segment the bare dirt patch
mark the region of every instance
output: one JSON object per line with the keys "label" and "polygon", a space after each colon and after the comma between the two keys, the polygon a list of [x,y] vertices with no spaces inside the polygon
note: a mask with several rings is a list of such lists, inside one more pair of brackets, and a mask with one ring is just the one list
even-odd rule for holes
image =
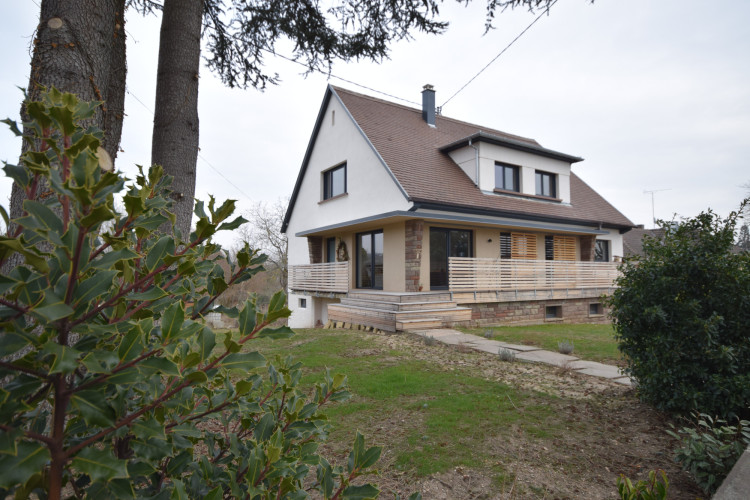
{"label": "bare dirt patch", "polygon": [[[621,473],[633,479],[644,479],[650,469],[665,469],[670,482],[670,498],[697,498],[704,496],[692,480],[672,459],[675,440],[665,433],[668,428],[668,417],[639,402],[633,389],[603,379],[582,375],[573,371],[537,364],[502,362],[494,355],[438,344],[426,345],[422,339],[414,335],[366,334],[358,332],[377,345],[358,355],[378,355],[387,350],[406,353],[410,358],[426,361],[447,371],[459,371],[494,382],[500,382],[520,389],[552,395],[553,421],[556,431],[548,436],[530,436],[515,427],[469,446],[483,447],[486,459],[472,467],[461,467],[424,477],[394,467],[395,456],[390,448],[402,445],[407,430],[420,424],[412,412],[401,411],[371,419],[365,428],[369,443],[385,447],[380,465],[381,476],[366,478],[379,486],[384,493],[396,492],[403,497],[414,491],[420,491],[425,499],[495,499],[518,498],[582,499],[617,498],[615,480]],[[344,450],[329,442],[329,450],[344,457]],[[467,418],[476,418],[468,407]]]}

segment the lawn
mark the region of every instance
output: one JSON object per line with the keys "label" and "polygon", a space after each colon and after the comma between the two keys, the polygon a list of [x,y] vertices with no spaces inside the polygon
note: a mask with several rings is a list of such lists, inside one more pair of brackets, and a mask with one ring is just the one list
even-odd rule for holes
{"label": "lawn", "polygon": [[537,346],[544,349],[557,352],[558,344],[563,341],[571,342],[574,346],[573,355],[583,359],[619,365],[623,365],[623,360],[617,346],[612,325],[606,324],[545,324],[529,326],[508,326],[474,329],[462,329],[463,332],[484,336],[486,332],[491,330],[493,339],[507,343]]}
{"label": "lawn", "polygon": [[[356,431],[363,431],[369,445],[383,446],[379,477],[369,478],[385,492],[409,493],[420,490],[425,498],[602,498],[616,495],[615,480],[620,473],[640,479],[645,468],[664,468],[677,491],[692,492],[695,485],[685,478],[671,459],[672,440],[664,431],[664,418],[638,402],[631,390],[610,382],[543,365],[501,362],[497,356],[440,344],[428,345],[414,335],[385,335],[346,330],[301,330],[289,340],[257,340],[249,343],[249,348],[262,352],[268,359],[291,354],[305,365],[303,385],[320,381],[325,370],[347,374],[352,398],[347,402],[330,405],[326,411],[334,427],[323,453],[338,463],[344,463]],[[567,334],[574,342],[579,337]]]}

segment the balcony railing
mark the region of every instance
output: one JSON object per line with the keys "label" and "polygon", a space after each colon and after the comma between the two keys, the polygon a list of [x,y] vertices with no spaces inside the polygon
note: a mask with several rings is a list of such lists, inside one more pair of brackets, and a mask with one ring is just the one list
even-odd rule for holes
{"label": "balcony railing", "polygon": [[592,288],[606,288],[614,286],[614,281],[620,274],[616,263],[595,262],[504,259],[472,258],[450,257],[449,262],[449,287],[451,291],[492,291],[569,289]]}
{"label": "balcony railing", "polygon": [[327,263],[323,263],[303,265],[296,265],[290,266],[289,273],[289,288],[293,290],[322,292],[345,293],[349,290],[350,263],[348,262]]}

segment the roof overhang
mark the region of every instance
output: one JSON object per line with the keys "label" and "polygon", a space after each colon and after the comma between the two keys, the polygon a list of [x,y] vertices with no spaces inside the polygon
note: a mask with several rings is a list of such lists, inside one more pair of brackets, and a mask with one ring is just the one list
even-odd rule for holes
{"label": "roof overhang", "polygon": [[584,160],[583,158],[551,150],[535,144],[494,135],[485,132],[480,131],[469,136],[439,148],[440,151],[446,153],[465,147],[477,142],[483,142],[530,153],[570,163],[576,163]]}
{"label": "roof overhang", "polygon": [[563,223],[559,221],[526,220],[515,217],[509,217],[464,213],[458,213],[454,210],[450,213],[422,206],[416,207],[408,211],[393,211],[302,231],[294,235],[298,237],[327,235],[344,229],[353,230],[365,230],[405,220],[418,219],[432,222],[503,228],[508,228],[563,233],[593,235],[608,234],[599,224],[589,225],[581,222],[571,223]]}

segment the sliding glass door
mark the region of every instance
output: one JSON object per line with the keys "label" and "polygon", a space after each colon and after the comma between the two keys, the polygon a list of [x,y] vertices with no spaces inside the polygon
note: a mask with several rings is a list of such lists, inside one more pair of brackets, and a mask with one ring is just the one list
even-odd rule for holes
{"label": "sliding glass door", "polygon": [[357,234],[357,272],[356,278],[357,288],[383,289],[383,232],[380,230],[370,232]]}
{"label": "sliding glass door", "polygon": [[472,231],[441,228],[430,228],[430,290],[448,289],[449,284],[448,275],[448,257],[472,257]]}

